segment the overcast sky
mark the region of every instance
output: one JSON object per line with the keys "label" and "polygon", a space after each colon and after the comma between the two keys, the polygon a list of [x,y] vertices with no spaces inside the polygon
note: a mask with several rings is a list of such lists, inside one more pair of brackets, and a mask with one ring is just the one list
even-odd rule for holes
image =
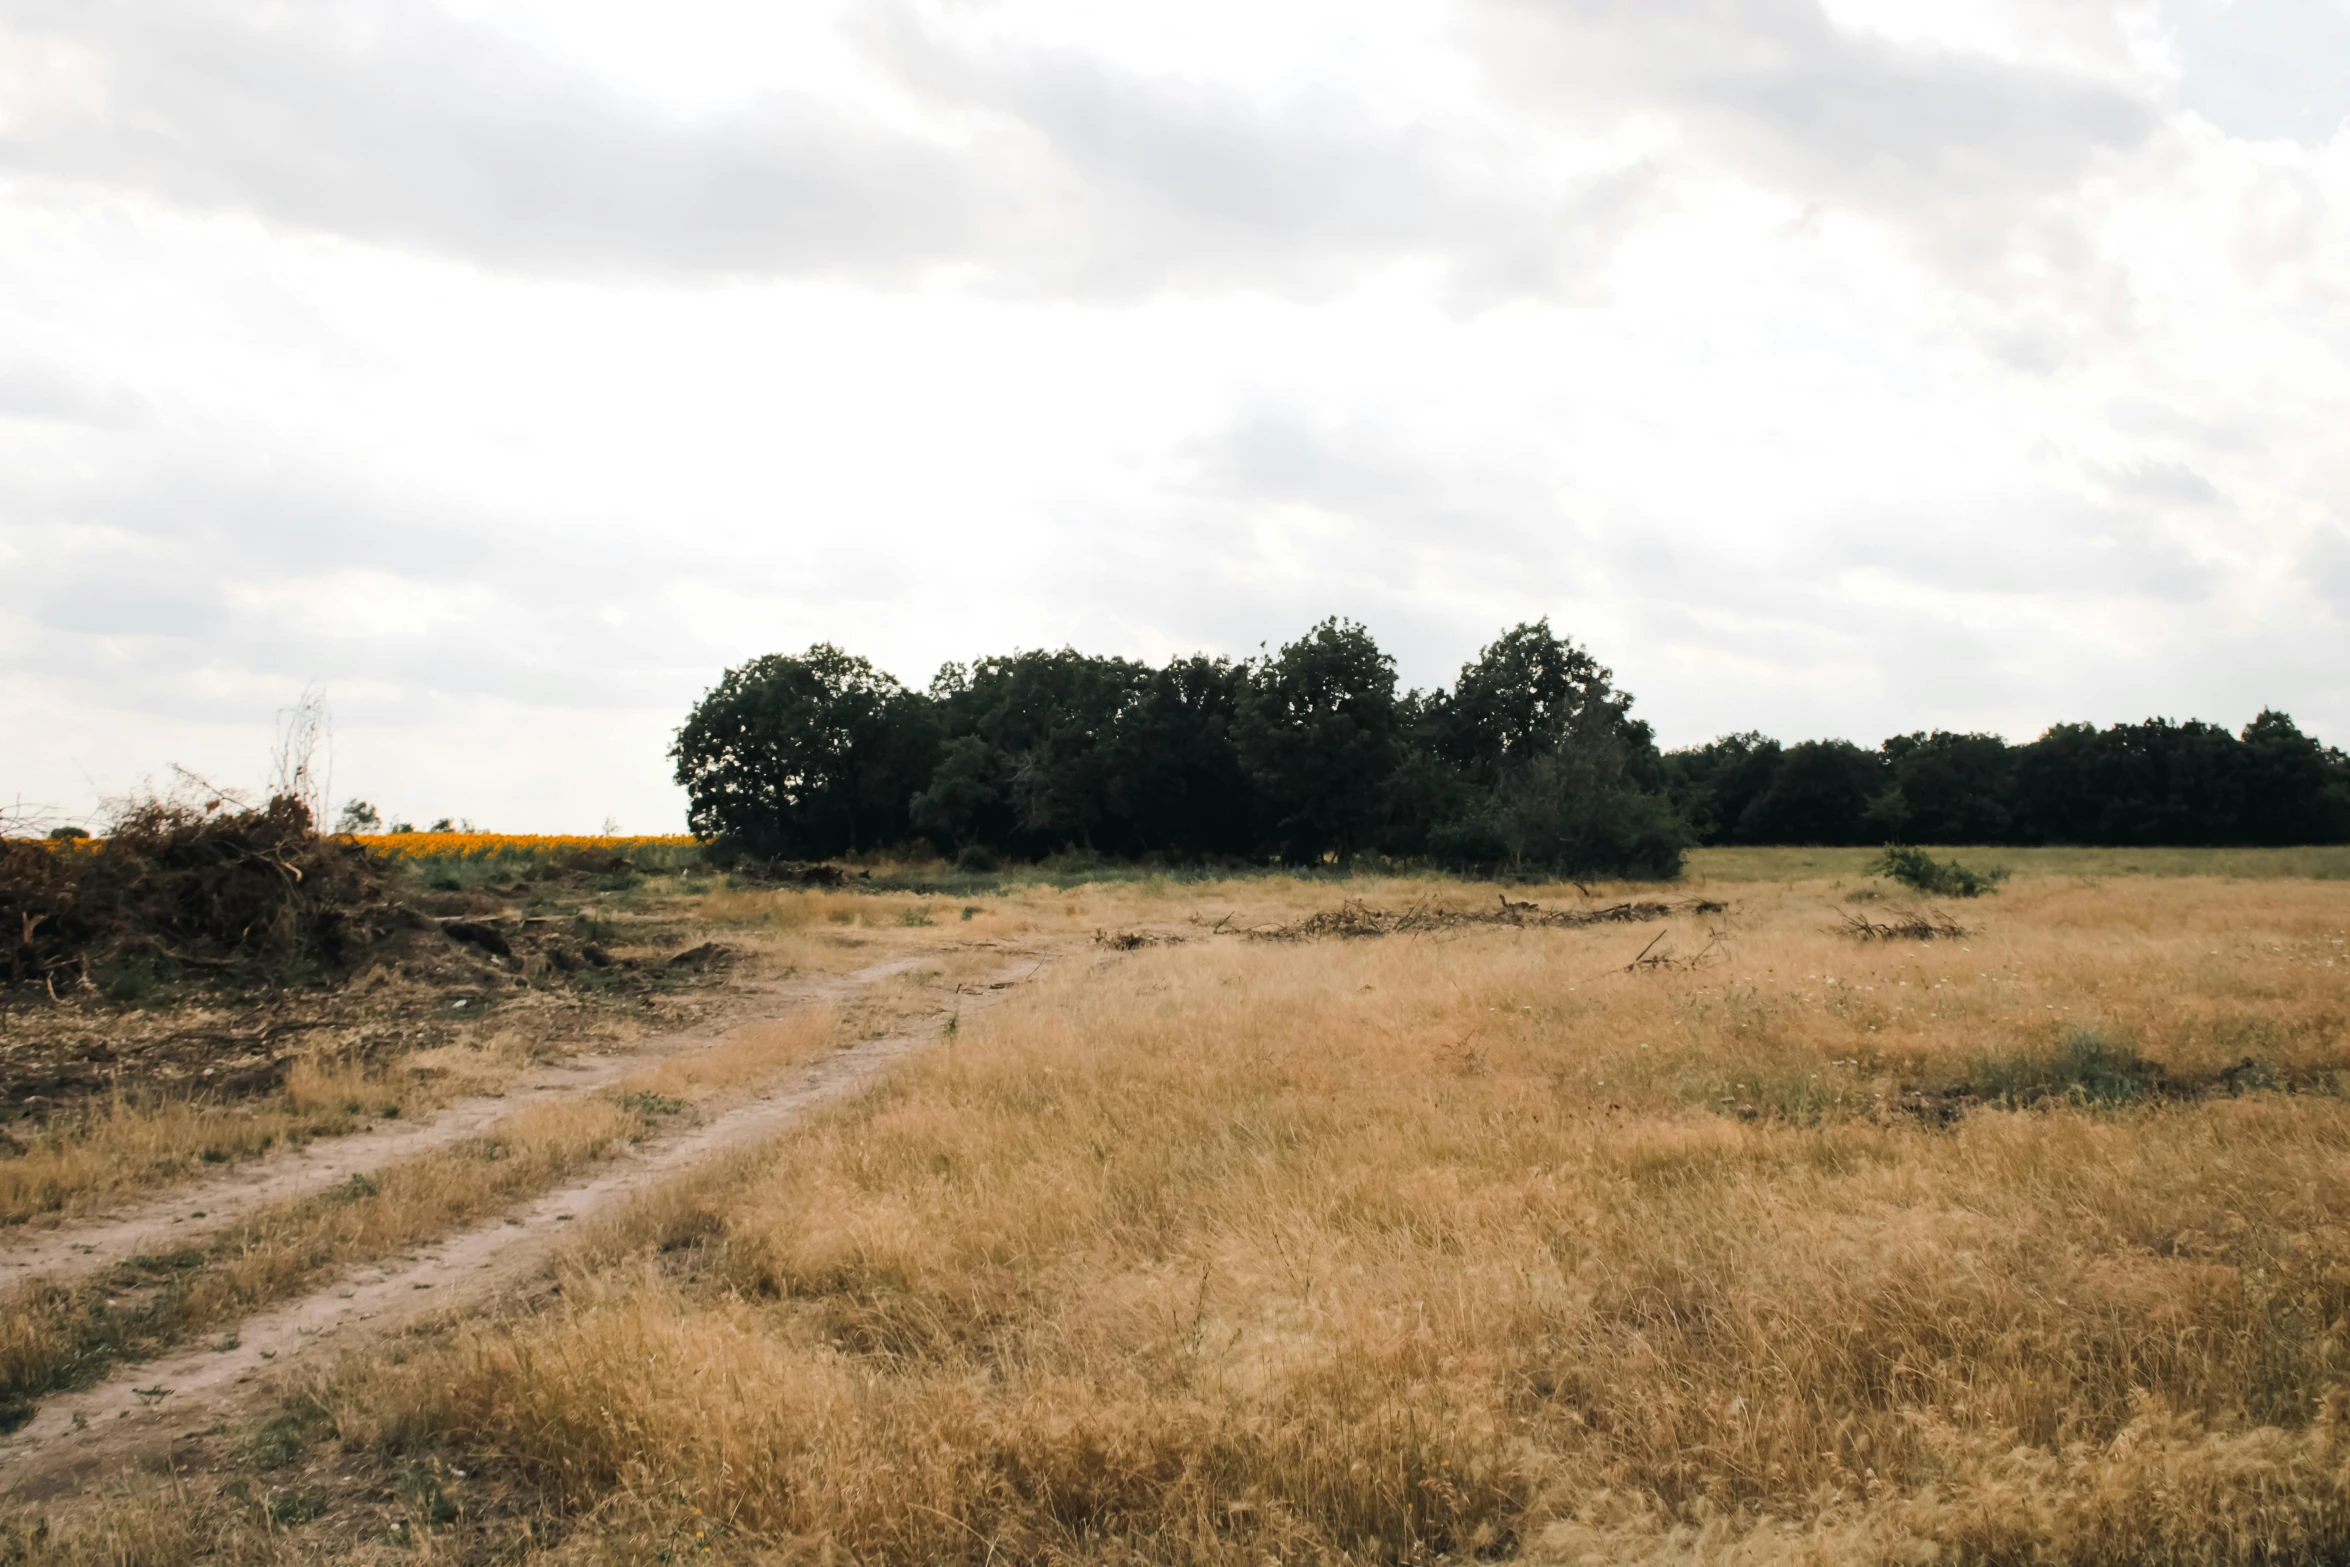
{"label": "overcast sky", "polygon": [[1756,727],[1789,739],[2176,715],[2240,725],[2267,705],[2350,742],[2350,0],[1828,0],[1246,0],[760,4],[713,0],[0,0],[0,797],[76,815],[176,763],[247,786],[264,777],[273,715],[316,681],[333,705],[336,796],[513,831],[679,830],[663,749],[685,709],[728,663],[830,639],[921,685],[943,659],[1066,643],[1107,654],[1252,653],[1334,613],[1367,621],[1413,685],[1442,683],[1502,626],[1545,614],[1611,664],[1668,745]]}

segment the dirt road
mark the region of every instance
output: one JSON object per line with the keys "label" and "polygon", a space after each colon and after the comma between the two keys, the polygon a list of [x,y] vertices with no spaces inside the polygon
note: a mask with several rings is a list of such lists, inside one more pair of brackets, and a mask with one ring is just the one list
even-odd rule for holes
{"label": "dirt road", "polygon": [[882,962],[814,984],[760,986],[744,1005],[692,1027],[597,1053],[566,1056],[522,1073],[497,1094],[466,1097],[414,1122],[381,1124],[246,1162],[56,1228],[23,1230],[0,1238],[0,1289],[34,1278],[67,1283],[136,1254],[166,1252],[185,1245],[199,1229],[216,1229],[267,1206],[328,1189],[358,1171],[373,1170],[473,1136],[536,1097],[591,1094],[658,1060],[711,1046],[739,1029],[812,1007],[831,1005],[873,984],[919,967],[919,955]]}
{"label": "dirt road", "polygon": [[[0,1497],[35,1502],[70,1492],[109,1472],[202,1442],[232,1411],[261,1399],[276,1374],[374,1341],[429,1314],[463,1311],[537,1276],[568,1236],[660,1183],[714,1158],[778,1136],[818,1108],[852,1095],[910,1054],[939,1039],[947,1015],[986,1006],[1067,955],[1063,947],[1006,949],[1000,970],[941,994],[934,1008],[886,1034],[832,1051],[701,1123],[657,1136],[504,1214],[401,1257],[347,1270],[316,1289],[252,1314],[229,1330],[150,1361],[120,1367],[92,1387],[46,1398],[30,1422],[0,1441]],[[342,1140],[309,1156],[291,1156],[173,1193],[168,1200],[46,1235],[5,1255],[14,1278],[84,1272],[141,1249],[192,1243],[192,1213],[204,1210],[203,1227],[344,1181],[357,1168],[379,1168],[479,1132],[536,1096],[589,1093],[656,1059],[715,1044],[724,1030],[702,1029],[532,1074],[504,1098],[453,1105],[430,1121],[389,1136]],[[918,954],[867,967],[779,1003],[786,1010],[829,1004],[927,961]]]}

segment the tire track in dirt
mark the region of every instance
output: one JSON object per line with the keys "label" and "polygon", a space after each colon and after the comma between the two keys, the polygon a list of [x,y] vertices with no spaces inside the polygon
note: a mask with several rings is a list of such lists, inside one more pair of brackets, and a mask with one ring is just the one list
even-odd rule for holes
{"label": "tire track in dirt", "polygon": [[837,1002],[866,987],[916,968],[935,955],[924,953],[888,960],[807,987],[760,987],[783,1005],[747,1018],[739,1012],[594,1055],[576,1054],[526,1069],[499,1092],[460,1099],[425,1118],[393,1127],[368,1128],[242,1163],[97,1216],[0,1241],[0,1290],[34,1279],[65,1284],[137,1255],[173,1252],[192,1243],[199,1233],[232,1224],[263,1208],[328,1189],[355,1173],[377,1168],[473,1137],[528,1103],[595,1092],[655,1062],[721,1043],[742,1030],[764,1026],[807,1009]]}
{"label": "tire track in dirt", "polygon": [[[913,1025],[836,1050],[776,1086],[695,1127],[649,1141],[510,1213],[455,1232],[404,1257],[349,1269],[308,1295],[252,1314],[213,1341],[233,1348],[193,1346],[120,1368],[90,1389],[47,1397],[31,1422],[0,1441],[0,1498],[37,1503],[77,1490],[95,1478],[204,1434],[241,1406],[264,1398],[275,1375],[337,1352],[357,1351],[432,1314],[460,1312],[531,1279],[580,1227],[698,1164],[776,1138],[825,1105],[845,1100],[941,1037],[944,1007]],[[984,1008],[1046,969],[1061,954],[1050,950],[1023,953],[990,978],[957,986],[950,1004],[959,1012]]]}

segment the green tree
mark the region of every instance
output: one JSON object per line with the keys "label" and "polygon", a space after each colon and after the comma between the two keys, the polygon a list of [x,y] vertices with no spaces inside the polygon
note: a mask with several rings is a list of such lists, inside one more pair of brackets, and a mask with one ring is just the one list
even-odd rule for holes
{"label": "green tree", "polygon": [[1735,828],[1736,841],[1744,843],[1846,845],[1863,842],[1871,830],[1864,813],[1882,788],[1880,759],[1846,740],[1806,741],[1787,749],[1767,790],[1743,810]]}
{"label": "green tree", "polygon": [[908,835],[908,800],[929,780],[938,749],[936,721],[927,701],[869,663],[825,642],[800,655],[768,655],[727,671],[689,714],[670,749],[676,780],[688,792],[688,825],[696,835],[756,856],[814,858],[887,846]]}
{"label": "green tree", "polygon": [[1267,844],[1290,863],[1311,863],[1333,854],[1343,861],[1374,845],[1378,836],[1385,787],[1404,752],[1394,664],[1361,624],[1331,618],[1254,666],[1240,697],[1233,732],[1238,758],[1258,791]]}
{"label": "green tree", "polygon": [[2011,798],[2014,752],[2001,735],[1936,731],[1888,738],[1880,747],[1885,788],[1871,799],[1864,813],[1870,836],[1894,843],[1985,844],[2005,842],[2013,828]]}
{"label": "green tree", "polygon": [[1612,743],[1621,748],[1623,762],[1642,786],[1653,787],[1661,780],[1650,726],[1628,716],[1633,699],[1613,686],[1613,673],[1570,639],[1553,632],[1546,618],[1507,630],[1463,668],[1452,692],[1433,701],[1428,719],[1440,750],[1475,782],[1491,789],[1515,769],[1563,750]]}
{"label": "green tree", "polygon": [[1119,760],[1116,743],[1121,724],[1144,699],[1152,673],[1140,663],[1064,650],[1021,653],[942,667],[930,693],[948,740],[937,772],[911,803],[912,822],[942,848],[979,847],[1034,858],[1074,847],[1132,851],[1135,836],[1118,809]]}
{"label": "green tree", "polygon": [[1165,853],[1188,859],[1246,855],[1254,846],[1256,791],[1240,760],[1232,734],[1249,674],[1246,667],[1224,659],[1196,656],[1175,659],[1151,674],[1118,719],[1110,750],[1110,814],[1117,827],[1112,846],[1125,853]]}
{"label": "green tree", "polygon": [[1667,791],[1699,842],[1710,846],[1730,843],[1746,810],[1770,788],[1785,757],[1781,743],[1755,730],[1721,737],[1705,745],[1668,752],[1661,760]]}
{"label": "green tree", "polygon": [[1690,834],[1662,789],[1663,772],[1650,727],[1630,716],[1632,697],[1614,686],[1612,672],[1544,620],[1512,627],[1463,668],[1451,694],[1438,693],[1427,702],[1422,730],[1467,786],[1428,835],[1431,851],[1455,863],[1498,864],[1579,875],[1676,875]]}
{"label": "green tree", "polygon": [[2266,709],[2241,732],[2238,766],[2242,781],[2238,837],[2244,842],[2272,845],[2335,843],[2350,839],[2350,758],[2302,733],[2289,715]]}

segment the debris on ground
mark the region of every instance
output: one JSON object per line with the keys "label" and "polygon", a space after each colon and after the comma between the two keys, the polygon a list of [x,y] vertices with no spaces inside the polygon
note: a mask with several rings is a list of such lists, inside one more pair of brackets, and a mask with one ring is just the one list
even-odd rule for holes
{"label": "debris on ground", "polygon": [[1858,940],[1873,941],[1956,939],[1968,934],[1967,930],[1937,911],[1909,911],[1895,915],[1885,921],[1871,921],[1865,915],[1840,910],[1840,933]]}
{"label": "debris on ground", "polygon": [[37,986],[54,996],[136,970],[151,974],[192,972],[273,980],[300,973],[350,971],[387,937],[422,924],[420,917],[387,895],[384,864],[348,841],[318,834],[303,802],[281,795],[256,808],[230,802],[152,799],[130,806],[104,840],[0,840],[0,940],[7,940],[6,981],[10,987]]}
{"label": "debris on ground", "polygon": [[1111,931],[1096,930],[1093,939],[1094,944],[1115,951],[1130,951],[1155,946],[1180,944],[1185,938],[1176,934],[1143,930]]}
{"label": "debris on ground", "polygon": [[1616,923],[1641,923],[1681,916],[1725,913],[1728,905],[1703,898],[1677,901],[1626,901],[1595,909],[1547,909],[1529,901],[1514,902],[1502,894],[1498,908],[1466,910],[1441,908],[1425,902],[1399,912],[1375,909],[1358,900],[1350,900],[1337,909],[1323,911],[1287,925],[1257,927],[1244,932],[1250,939],[1288,941],[1336,937],[1349,938],[1416,934],[1483,926],[1577,929]]}
{"label": "debris on ground", "polygon": [[685,1017],[735,957],[682,924],[579,886],[571,871],[533,872],[510,886],[448,878],[445,868],[397,864],[350,841],[316,833],[302,803],[281,798],[256,808],[214,791],[133,804],[104,838],[0,838],[0,1159],[12,1156],[51,1121],[150,1097],[239,1102],[282,1092],[292,1066],[305,1057],[385,1073],[394,1060],[497,1028],[527,1034],[579,1027],[593,1015]]}

